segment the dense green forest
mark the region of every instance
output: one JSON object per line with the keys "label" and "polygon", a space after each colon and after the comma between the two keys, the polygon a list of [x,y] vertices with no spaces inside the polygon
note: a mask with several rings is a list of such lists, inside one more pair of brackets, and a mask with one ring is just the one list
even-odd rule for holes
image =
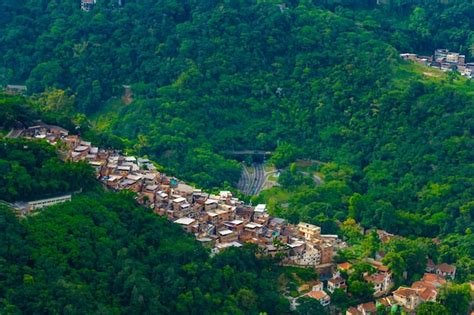
{"label": "dense green forest", "polygon": [[[240,172],[239,164],[221,152],[236,149],[274,150],[273,163],[285,169],[280,180],[283,186],[260,197],[271,203],[271,210],[294,221],[303,220],[323,225],[329,231],[337,231],[339,222],[354,219],[365,227],[378,227],[400,235],[430,237],[452,235],[454,244],[472,234],[474,212],[473,197],[473,83],[453,73],[446,74],[421,66],[403,62],[398,55],[401,51],[431,54],[434,48],[449,48],[472,56],[474,8],[470,1],[382,1],[383,5],[376,5],[376,1],[288,1],[281,5],[275,1],[125,1],[122,8],[114,1],[99,1],[91,12],[82,12],[77,1],[3,1],[0,5],[0,51],[2,58],[0,83],[27,83],[30,94],[64,90],[71,98],[71,112],[87,113],[105,143],[112,141],[140,154],[156,158],[169,172],[204,187],[213,187],[236,183]],[[286,167],[298,157],[326,162],[316,170],[324,176],[324,184],[317,187],[295,167]],[[128,105],[121,104],[122,84],[131,84],[134,101]],[[79,115],[77,124],[85,119]]]}
{"label": "dense green forest", "polygon": [[95,187],[96,183],[93,174],[93,170],[85,163],[61,162],[55,149],[45,141],[31,141],[20,139],[12,139],[0,138],[0,199],[7,201],[23,201],[37,199],[43,197],[47,197],[61,193],[70,193],[87,188]]}
{"label": "dense green forest", "polygon": [[256,314],[260,311],[265,311],[269,314],[281,314],[287,310],[289,304],[279,294],[276,279],[280,272],[271,259],[257,259],[253,248],[230,250],[209,259],[207,250],[173,224],[136,205],[134,199],[127,195],[99,192],[77,197],[71,202],[46,209],[39,215],[20,221],[15,218],[10,209],[0,208],[0,313],[5,314],[183,314]]}
{"label": "dense green forest", "polygon": [[19,125],[30,125],[35,121],[33,120],[39,119],[39,115],[37,111],[35,111],[33,107],[28,104],[25,98],[17,96],[11,96],[5,95],[0,93],[0,130],[6,133],[11,129]]}

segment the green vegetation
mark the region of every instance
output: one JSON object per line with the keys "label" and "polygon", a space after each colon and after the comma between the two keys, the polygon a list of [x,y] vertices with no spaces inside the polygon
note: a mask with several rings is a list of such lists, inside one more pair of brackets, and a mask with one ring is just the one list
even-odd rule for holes
{"label": "green vegetation", "polygon": [[[267,191],[254,201],[268,203],[271,212],[292,222],[304,221],[320,225],[325,233],[342,233],[355,247],[346,257],[371,256],[379,245],[359,233],[357,223],[364,228],[380,228],[408,238],[387,244],[387,263],[399,267],[396,276],[400,283],[402,271],[408,271],[409,280],[418,278],[427,255],[436,261],[457,264],[460,281],[472,279],[473,275],[473,139],[474,84],[454,73],[445,74],[422,66],[403,62],[398,56],[401,51],[430,55],[435,48],[446,48],[466,54],[468,59],[474,56],[474,5],[468,0],[436,1],[416,0],[398,1],[350,0],[285,1],[285,7],[274,1],[216,1],[128,0],[121,9],[113,0],[100,0],[91,12],[82,12],[76,0],[49,3],[25,0],[0,2],[0,55],[0,84],[26,82],[31,93],[43,93],[32,101],[53,120],[58,111],[67,111],[73,128],[99,144],[128,150],[154,158],[170,173],[202,187],[213,188],[236,184],[241,166],[221,153],[230,150],[253,149],[275,151],[270,162],[283,169],[278,181],[282,186]],[[6,127],[33,116],[24,108],[14,109],[8,101],[0,104],[7,110],[0,113]],[[120,102],[124,84],[131,84],[134,101],[128,106]],[[293,163],[297,158],[325,162],[306,169]],[[356,290],[362,300],[367,293],[360,285]],[[316,184],[313,171],[321,175],[323,182]],[[85,118],[86,113],[92,121],[93,132]],[[433,246],[432,237],[441,240],[438,246]]]}
{"label": "green vegetation", "polygon": [[428,302],[421,304],[416,310],[416,314],[421,315],[448,315],[450,314],[446,308],[442,305],[438,303],[432,302]]}
{"label": "green vegetation", "polygon": [[[368,22],[377,18],[384,9],[367,10],[371,6],[338,8],[331,12],[306,2],[290,4],[283,10],[271,3],[244,1],[205,3],[190,2],[182,7],[175,6],[173,0],[156,3],[126,1],[123,9],[113,9],[108,1],[102,1],[89,13],[81,12],[73,0],[58,6],[43,7],[30,5],[3,20],[6,30],[1,44],[6,69],[19,60],[23,67],[7,80],[27,80],[33,92],[40,92],[47,87],[72,88],[76,109],[90,113],[99,110],[105,101],[122,93],[121,84],[131,83],[135,101],[129,105],[112,104],[113,114],[109,117],[106,110],[101,112],[98,127],[103,128],[94,138],[104,143],[124,145],[140,154],[154,157],[171,173],[204,187],[222,186],[236,182],[240,172],[240,165],[219,155],[222,150],[249,148],[275,150],[274,163],[281,168],[300,156],[332,163],[320,170],[326,177],[324,186],[315,187],[299,173],[282,174],[281,180],[290,197],[287,216],[315,222],[353,218],[365,227],[379,227],[398,234],[430,237],[455,232],[461,234],[472,228],[472,175],[469,127],[472,123],[473,87],[469,81],[454,76],[426,77],[418,66],[401,63],[396,50],[386,43],[389,30],[381,36]],[[398,19],[414,19],[417,12],[404,7]],[[445,7],[461,14],[471,5]],[[33,12],[48,19],[21,20]],[[437,4],[424,9],[436,11],[441,6]],[[408,34],[417,38],[417,32],[408,29]],[[11,10],[12,3],[1,4]],[[44,40],[33,45],[36,37]],[[91,61],[98,67],[87,67]],[[26,41],[18,43],[18,36]]]}
{"label": "green vegetation", "polygon": [[441,290],[439,300],[442,305],[446,307],[450,314],[459,315],[466,314],[469,309],[470,302],[472,301],[470,285],[466,284],[461,285],[455,284],[444,286]]}
{"label": "green vegetation", "polygon": [[20,123],[29,124],[39,117],[38,113],[28,104],[24,98],[17,96],[9,96],[0,94],[0,127],[3,131],[8,132],[12,128],[16,127]]}
{"label": "green vegetation", "polygon": [[0,208],[0,301],[0,314],[68,313],[73,314],[224,314],[257,314],[260,310],[272,314],[281,314],[287,310],[287,302],[279,294],[276,280],[280,271],[269,258],[255,259],[255,248],[229,250],[212,258],[208,257],[208,252],[190,236],[186,236],[177,226],[135,205],[134,199],[124,194],[102,193],[92,193],[75,198],[72,202],[51,207],[45,210],[39,215],[18,222],[9,209]]}
{"label": "green vegetation", "polygon": [[[261,313],[280,314],[288,311],[288,303],[279,292],[278,279],[282,272],[273,259],[266,257],[256,258],[257,248],[249,245],[241,249],[230,249],[211,258],[208,251],[176,225],[137,205],[132,193],[105,193],[97,185],[91,168],[85,164],[64,162],[58,159],[52,146],[42,141],[19,139],[1,139],[0,144],[0,166],[2,173],[0,180],[0,195],[7,200],[27,199],[83,188],[89,188],[87,192],[75,196],[72,201],[47,208],[37,215],[19,221],[5,204],[0,207],[0,314],[57,314],[65,312],[69,314],[255,314]],[[311,273],[299,272],[303,276],[311,276]]]}
{"label": "green vegetation", "polygon": [[[463,91],[473,89],[465,83],[431,82],[400,62],[395,49],[386,43],[408,39],[404,48],[415,51],[425,34],[435,34],[436,21],[424,26],[421,10],[441,20],[443,11],[469,17],[470,4],[446,6],[415,1],[378,7],[371,1],[291,1],[284,10],[272,2],[237,1],[227,2],[190,1],[181,6],[172,1],[125,1],[124,8],[118,9],[115,1],[100,1],[90,13],[81,12],[76,1],[68,0],[60,5],[42,6],[38,4],[3,2],[4,16],[0,23],[6,29],[1,38],[5,82],[27,82],[31,92],[40,92],[50,87],[69,89],[76,95],[76,109],[88,113],[100,111],[101,116],[108,116],[100,107],[113,96],[112,115],[97,126],[118,136],[140,153],[155,157],[172,173],[203,186],[212,187],[236,182],[241,167],[219,155],[222,150],[243,148],[276,149],[275,162],[281,166],[300,156],[351,165],[358,182],[362,181],[360,192],[370,191],[372,200],[386,199],[400,182],[413,186],[412,193],[393,207],[405,212],[398,218],[404,226],[410,214],[419,212],[410,201],[418,199],[416,194],[433,185],[464,186],[465,180],[444,179],[465,163],[467,156],[465,133],[467,110],[470,104]],[[468,19],[451,19],[446,35],[462,29],[454,48],[468,47],[468,33],[472,28]],[[131,84],[136,102],[118,107],[116,102],[122,93],[122,84]],[[441,34],[433,45],[442,45],[453,39]],[[421,205],[431,215],[438,212],[429,205]],[[401,27],[406,19],[412,22],[406,30]],[[380,218],[376,218],[368,224],[380,224]],[[455,151],[466,152],[455,159]],[[424,45],[422,50],[431,51],[432,47]],[[421,9],[414,9],[413,4],[419,4]],[[445,122],[433,127],[440,120]]]}
{"label": "green vegetation", "polygon": [[299,299],[298,298],[298,303],[301,303],[300,304],[296,309],[295,314],[300,315],[305,315],[318,314],[323,315],[328,314],[327,309],[324,308],[320,303],[320,302],[311,298],[304,297]]}
{"label": "green vegetation", "polygon": [[0,198],[6,201],[13,201],[37,199],[41,197],[48,197],[56,194],[77,191],[85,188],[89,189],[97,185],[94,178],[92,169],[85,163],[62,162],[58,157],[54,148],[45,141],[30,141],[22,139],[0,139]]}

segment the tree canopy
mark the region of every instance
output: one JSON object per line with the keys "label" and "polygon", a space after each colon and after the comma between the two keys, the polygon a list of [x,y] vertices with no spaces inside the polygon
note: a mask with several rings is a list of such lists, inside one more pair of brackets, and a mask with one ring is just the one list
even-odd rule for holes
{"label": "tree canopy", "polygon": [[287,310],[288,304],[279,293],[276,280],[280,272],[271,259],[255,257],[255,249],[250,247],[236,250],[229,250],[210,259],[207,250],[177,226],[143,208],[138,207],[131,196],[124,194],[98,192],[76,197],[71,202],[48,208],[38,215],[19,221],[13,216],[12,211],[2,206],[0,210],[0,226],[2,230],[0,242],[0,310],[2,314],[33,313],[116,314],[257,314],[264,311],[270,314],[281,314]]}

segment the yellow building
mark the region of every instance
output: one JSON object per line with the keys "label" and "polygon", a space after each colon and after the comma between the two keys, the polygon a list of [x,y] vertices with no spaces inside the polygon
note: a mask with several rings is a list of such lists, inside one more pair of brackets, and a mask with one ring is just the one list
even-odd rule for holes
{"label": "yellow building", "polygon": [[302,222],[297,225],[299,234],[307,240],[310,241],[316,240],[320,235],[321,231],[320,227],[319,227],[315,225]]}

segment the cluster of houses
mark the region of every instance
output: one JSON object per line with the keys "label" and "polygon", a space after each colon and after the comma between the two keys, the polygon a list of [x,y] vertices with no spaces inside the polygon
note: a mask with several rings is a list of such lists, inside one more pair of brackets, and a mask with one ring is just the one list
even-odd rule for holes
{"label": "cluster of houses", "polygon": [[[409,287],[402,286],[390,293],[390,290],[393,285],[390,278],[390,271],[387,271],[387,276],[384,281],[382,274],[379,272],[371,276],[374,278],[380,278],[375,281],[371,281],[369,277],[365,277],[366,281],[373,283],[375,292],[374,297],[379,297],[375,301],[359,305],[356,307],[351,307],[346,311],[346,315],[357,315],[376,314],[377,307],[380,306],[394,310],[401,309],[407,314],[414,314],[416,309],[421,303],[428,302],[436,302],[439,291],[442,285],[446,284],[447,280],[446,278],[436,273],[425,273],[421,280],[415,282]],[[384,287],[383,291],[376,290],[380,287]],[[455,270],[455,267],[445,264],[442,265],[446,265]]]}
{"label": "cluster of houses", "polygon": [[[346,311],[346,315],[374,315],[378,314],[377,309],[381,308],[395,312],[401,312],[407,314],[415,314],[418,306],[423,303],[428,302],[436,302],[441,287],[449,281],[454,279],[456,275],[456,267],[445,263],[436,265],[429,258],[426,268],[425,273],[421,279],[413,283],[410,287],[402,286],[394,290],[394,283],[391,269],[381,262],[385,255],[383,252],[376,252],[375,259],[369,258],[364,259],[363,262],[371,266],[372,271],[363,273],[363,279],[373,286],[373,301],[350,307]],[[346,279],[354,272],[353,264],[347,261],[342,263],[337,264],[331,277],[322,281],[313,281],[303,284],[298,288],[299,296],[291,301],[293,309],[297,307],[299,303],[297,299],[305,297],[314,299],[319,301],[323,306],[327,306],[331,304],[331,295],[337,290],[341,290],[350,296],[351,292],[347,292],[348,284]],[[378,237],[383,244],[393,239],[399,237],[382,230],[376,230]]]}
{"label": "cluster of houses", "polygon": [[[128,190],[136,193],[137,202],[151,209],[157,214],[166,217],[183,228],[186,232],[194,234],[198,241],[212,249],[212,253],[217,253],[228,247],[241,247],[245,243],[256,243],[264,254],[279,255],[284,265],[311,267],[316,269],[326,284],[321,281],[314,281],[299,288],[300,297],[307,297],[317,300],[325,307],[331,303],[330,295],[337,289],[347,292],[347,283],[343,275],[350,275],[353,265],[349,262],[334,265],[333,258],[335,251],[347,247],[346,243],[340,240],[337,235],[321,234],[321,228],[312,224],[301,222],[297,225],[291,224],[281,218],[270,216],[265,204],[248,205],[233,196],[230,191],[221,191],[216,194],[204,192],[159,171],[149,159],[124,155],[117,151],[101,149],[75,135],[69,135],[68,131],[56,126],[41,124],[22,131],[21,136],[29,138],[45,139],[51,144],[57,146],[64,160],[89,163],[95,170],[96,175],[103,185],[112,190]],[[428,301],[435,301],[441,286],[449,279],[455,279],[456,267],[446,264],[435,265],[432,261],[428,261],[427,272],[420,281],[413,283],[411,287],[401,287],[390,293],[393,288],[392,271],[382,263],[383,253],[377,253],[376,258],[364,261],[373,267],[373,272],[363,274],[364,280],[374,286],[374,301],[349,308],[346,315],[376,314],[376,306],[382,305],[388,308],[400,307],[408,313],[412,313],[419,304]],[[376,230],[380,240],[384,243],[397,236],[381,230]],[[57,203],[71,200],[69,195],[59,197]],[[292,302],[293,307],[299,305],[296,298]],[[56,201],[47,200],[47,206]]]}
{"label": "cluster of houses", "polygon": [[404,53],[400,54],[400,57],[405,60],[408,60],[445,71],[457,71],[462,75],[466,77],[471,79],[473,75],[474,69],[474,63],[466,63],[465,55],[460,54],[456,52],[451,52],[446,49],[436,49],[433,56],[423,56],[411,53]]}
{"label": "cluster of houses", "polygon": [[[444,263],[434,267],[428,264],[426,272],[420,280],[415,282],[409,287],[402,286],[391,292],[394,285],[390,269],[377,260],[367,259],[366,262],[372,266],[374,271],[373,273],[364,273],[363,277],[365,281],[373,285],[374,293],[374,300],[366,303],[351,307],[346,310],[346,315],[374,315],[378,314],[377,309],[380,307],[394,311],[402,311],[406,314],[415,314],[416,307],[425,302],[436,302],[441,287],[450,280],[454,279],[456,271],[455,267]],[[337,264],[337,268],[332,277],[328,279],[325,287],[323,282],[318,280],[303,284],[298,290],[300,294],[299,298],[305,297],[317,300],[324,306],[330,305],[331,301],[331,295],[338,289],[347,293],[347,286],[346,279],[341,274],[351,275],[353,265],[349,262]],[[296,299],[292,301],[292,308],[298,307],[298,302]]]}
{"label": "cluster of houses", "polygon": [[42,124],[22,130],[21,137],[43,139],[58,147],[63,159],[75,162],[84,161],[95,169],[97,178],[108,188],[115,191],[128,190],[136,193],[137,202],[152,209],[157,214],[165,217],[179,225],[186,231],[195,235],[198,241],[211,248],[214,253],[229,247],[239,247],[246,243],[253,243],[258,245],[264,253],[271,255],[281,255],[284,264],[302,266],[316,266],[320,272],[331,274],[333,265],[333,255],[339,249],[347,246],[337,235],[321,234],[320,227],[307,223],[289,224],[285,219],[269,216],[266,205],[260,204],[255,206],[249,205],[234,197],[230,191],[221,191],[217,194],[210,194],[158,171],[155,165],[148,159],[124,155],[117,151],[101,149],[75,135],[69,135],[68,131],[60,127]]}
{"label": "cluster of houses", "polygon": [[[298,297],[309,297],[317,300],[324,306],[328,306],[332,302],[329,294],[333,294],[337,290],[341,290],[347,294],[347,280],[342,276],[342,272],[348,275],[353,272],[352,267],[353,265],[349,262],[346,262],[337,264],[337,267],[331,278],[326,281],[326,285],[325,289],[322,281],[314,281],[309,284],[302,285],[297,291],[304,293]],[[364,280],[373,285],[374,291],[374,298],[380,297],[388,294],[393,286],[392,274],[388,267],[376,260],[368,259],[367,262],[373,267],[374,273],[364,273]],[[359,305],[359,308],[366,308],[375,309],[375,302],[368,303]],[[355,308],[350,308],[347,314],[371,314],[367,310],[360,313],[355,312]],[[298,303],[294,302],[292,307],[296,307]],[[368,307],[373,304],[373,308]]]}

